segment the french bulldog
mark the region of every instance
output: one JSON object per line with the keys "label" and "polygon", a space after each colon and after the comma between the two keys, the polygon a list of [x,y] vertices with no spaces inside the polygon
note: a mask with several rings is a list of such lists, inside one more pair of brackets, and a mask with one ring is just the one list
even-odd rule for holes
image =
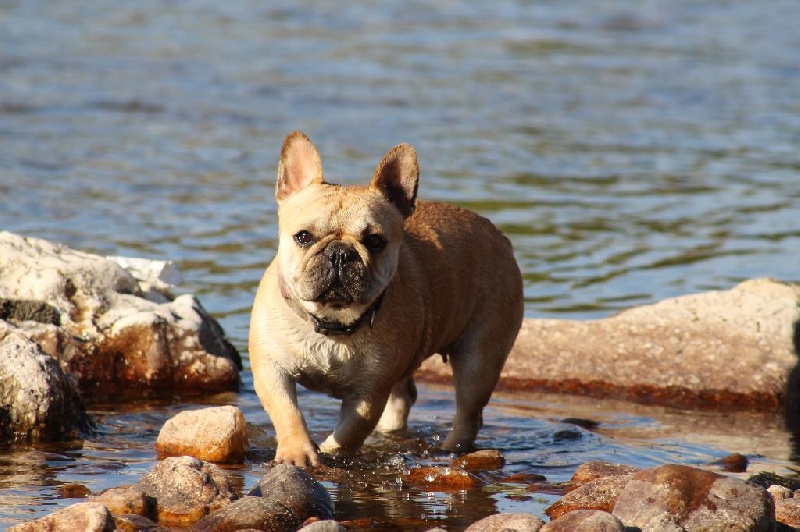
{"label": "french bulldog", "polygon": [[[508,239],[488,220],[468,210],[443,203],[416,200],[419,172],[416,151],[409,143],[396,146],[382,158],[368,186],[342,186],[325,182],[320,156],[312,141],[300,131],[287,135],[281,150],[275,195],[278,203],[279,243],[277,253],[260,281],[251,315],[249,349],[255,389],[274,426],[278,442],[275,460],[303,467],[319,465],[319,452],[346,455],[355,453],[374,429],[387,432],[404,429],[417,392],[413,380],[415,371],[427,357],[439,354],[452,365],[456,410],[451,430],[441,446],[444,450],[463,451],[471,449],[482,422],[482,411],[492,394],[523,318],[523,293],[521,275]],[[296,398],[296,384],[325,393],[341,400],[341,409],[335,431],[317,448],[311,438]]]}

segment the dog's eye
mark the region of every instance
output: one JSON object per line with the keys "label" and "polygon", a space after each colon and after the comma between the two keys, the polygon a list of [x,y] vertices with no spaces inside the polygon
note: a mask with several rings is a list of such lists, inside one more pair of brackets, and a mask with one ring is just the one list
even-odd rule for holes
{"label": "dog's eye", "polygon": [[305,230],[302,230],[295,234],[293,238],[298,245],[302,247],[306,247],[310,245],[314,242],[314,238],[310,232]]}
{"label": "dog's eye", "polygon": [[384,237],[378,234],[371,234],[366,237],[363,242],[365,246],[369,249],[374,252],[380,251],[386,246],[387,242]]}

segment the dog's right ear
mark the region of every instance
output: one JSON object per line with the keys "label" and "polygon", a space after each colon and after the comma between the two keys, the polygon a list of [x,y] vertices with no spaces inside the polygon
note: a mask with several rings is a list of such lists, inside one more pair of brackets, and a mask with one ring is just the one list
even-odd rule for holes
{"label": "dog's right ear", "polygon": [[287,135],[282,146],[279,164],[275,195],[279,204],[284,200],[312,184],[324,182],[321,160],[316,148],[310,139],[303,132],[295,131]]}

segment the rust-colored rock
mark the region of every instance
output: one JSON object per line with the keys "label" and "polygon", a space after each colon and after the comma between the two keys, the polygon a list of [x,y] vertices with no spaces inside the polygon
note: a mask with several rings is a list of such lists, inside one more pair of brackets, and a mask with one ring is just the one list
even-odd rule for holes
{"label": "rust-colored rock", "polygon": [[[502,373],[498,389],[554,392],[626,399],[644,403],[690,407],[748,409],[752,408],[773,409],[787,401],[786,389],[798,364],[794,343],[795,325],[800,318],[800,286],[762,279],[742,283],[730,290],[709,292],[668,299],[655,304],[630,309],[610,318],[591,321],[526,319]],[[436,356],[424,363],[419,373],[420,379],[436,382],[450,382],[451,369]]]}
{"label": "rust-colored rock", "polygon": [[169,529],[158,525],[158,524],[147,518],[139,515],[127,514],[121,515],[114,515],[114,518],[116,527],[115,532],[169,532]]}
{"label": "rust-colored rock", "polygon": [[242,462],[248,449],[248,442],[246,422],[241,410],[234,406],[221,406],[181,412],[168,420],[161,429],[155,447],[160,456],[190,456],[212,462]]}
{"label": "rust-colored rock", "polygon": [[148,495],[140,488],[134,485],[126,485],[108,489],[97,495],[91,497],[90,500],[104,505],[115,515],[129,514],[142,516],[151,519],[157,519],[156,499]]}
{"label": "rust-colored rock", "polygon": [[451,463],[451,467],[459,468],[468,471],[487,471],[500,469],[504,466],[505,462],[503,455],[499,450],[486,449],[454,457]]}
{"label": "rust-colored rock", "polygon": [[741,473],[746,472],[749,463],[747,457],[739,453],[732,453],[719,460],[715,461],[711,464],[718,467],[723,471],[735,473]]}
{"label": "rust-colored rock", "polygon": [[115,522],[109,510],[101,504],[90,502],[83,502],[68,507],[37,520],[27,522],[9,528],[9,532],[75,531],[90,532],[111,532],[115,530]]}
{"label": "rust-colored rock", "polygon": [[584,463],[577,467],[570,480],[575,484],[583,484],[600,478],[630,474],[641,470],[639,468],[622,464],[618,464],[600,460],[592,460]]}
{"label": "rust-colored rock", "polygon": [[775,516],[777,521],[795,529],[800,529],[800,498],[792,497],[774,497],[775,505]]}
{"label": "rust-colored rock", "polygon": [[481,484],[477,479],[464,470],[452,467],[418,467],[410,471],[407,478],[410,483],[436,490],[459,490],[477,487]]}
{"label": "rust-colored rock", "polygon": [[546,515],[554,520],[574,510],[599,510],[607,512],[611,512],[616,504],[617,498],[631,478],[631,474],[599,478],[589,482],[568,493],[545,510]]}
{"label": "rust-colored rock", "polygon": [[581,531],[604,532],[624,532],[625,528],[623,524],[615,517],[610,513],[598,510],[575,510],[564,515],[544,525],[539,532],[570,532]]}
{"label": "rust-colored rock", "polygon": [[613,513],[626,527],[636,527],[647,530],[654,530],[669,526],[674,528],[679,527],[689,530],[746,530],[755,532],[774,530],[775,511],[772,499],[764,488],[739,479],[723,476],[716,473],[682,465],[666,465],[633,474],[617,498]]}

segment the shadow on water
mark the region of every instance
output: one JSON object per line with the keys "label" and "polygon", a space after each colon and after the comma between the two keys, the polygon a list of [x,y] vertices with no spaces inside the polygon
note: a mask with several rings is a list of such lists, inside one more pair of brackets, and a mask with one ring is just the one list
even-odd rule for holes
{"label": "shadow on water", "polygon": [[785,416],[785,422],[787,430],[791,433],[792,450],[790,459],[796,462],[800,461],[800,320],[794,323],[793,334],[793,342],[795,353],[798,357],[798,362],[790,373],[787,383],[785,395],[786,399]]}

